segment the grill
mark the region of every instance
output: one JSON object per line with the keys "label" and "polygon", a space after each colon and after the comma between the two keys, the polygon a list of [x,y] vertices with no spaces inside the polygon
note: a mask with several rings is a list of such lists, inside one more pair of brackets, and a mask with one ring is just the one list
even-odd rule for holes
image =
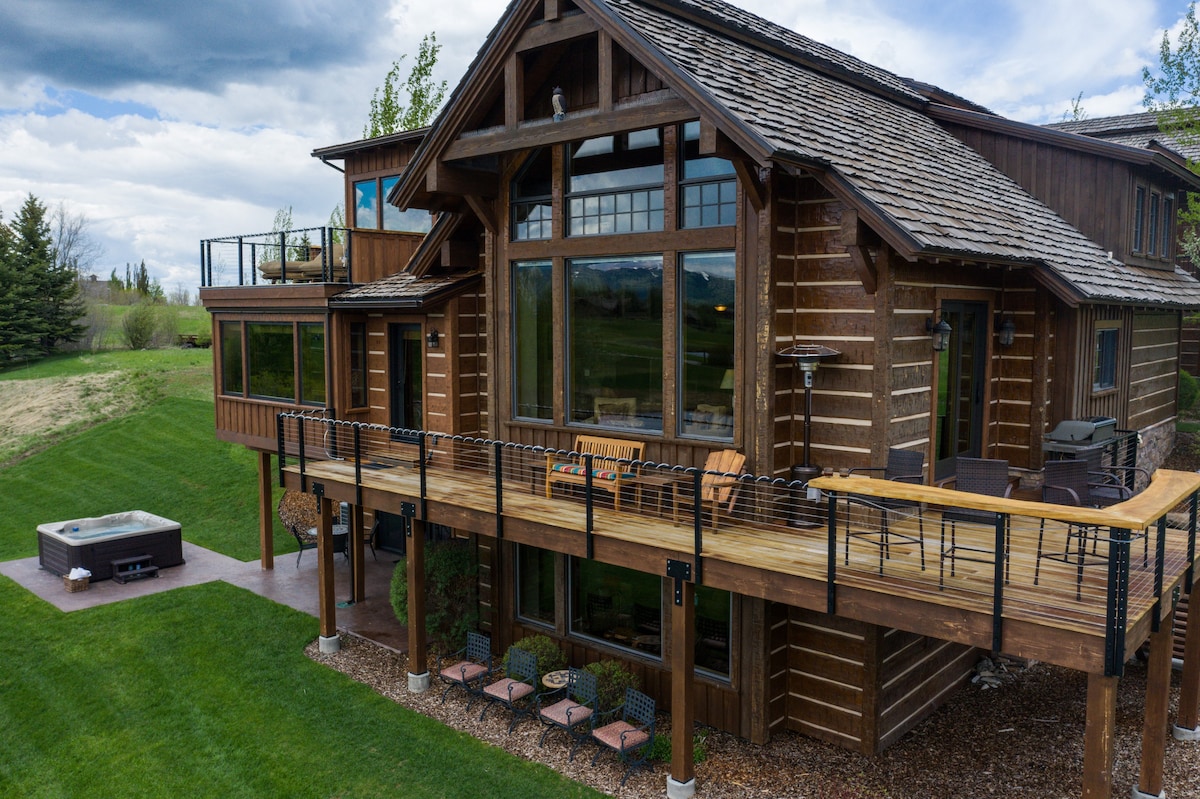
{"label": "grill", "polygon": [[1111,443],[1115,433],[1116,419],[1109,417],[1095,416],[1082,419],[1061,421],[1044,439],[1043,450],[1047,453],[1054,453],[1060,458],[1078,458],[1083,453],[1093,450],[1099,450]]}

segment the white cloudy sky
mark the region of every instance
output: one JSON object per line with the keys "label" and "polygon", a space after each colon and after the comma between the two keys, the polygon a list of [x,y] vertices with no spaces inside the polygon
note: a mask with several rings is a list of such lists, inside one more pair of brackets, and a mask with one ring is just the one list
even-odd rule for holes
{"label": "white cloudy sky", "polygon": [[[195,287],[199,280],[199,242],[202,238],[269,231],[277,208],[292,206],[295,226],[323,225],[342,196],[341,174],[311,157],[312,149],[360,138],[372,95],[395,59],[407,53],[411,64],[422,36],[434,31],[443,47],[435,76],[455,85],[506,6],[504,0],[366,0],[343,4],[301,0],[21,0],[0,5],[0,211],[9,219],[28,193],[86,216],[105,253],[95,268],[102,276],[142,259],[167,290]],[[1141,111],[1143,66],[1156,64],[1162,30],[1176,26],[1187,9],[1184,0],[889,0],[734,0],[755,13],[904,76],[939,85],[1011,118],[1032,122],[1059,121],[1079,93],[1089,118]]]}

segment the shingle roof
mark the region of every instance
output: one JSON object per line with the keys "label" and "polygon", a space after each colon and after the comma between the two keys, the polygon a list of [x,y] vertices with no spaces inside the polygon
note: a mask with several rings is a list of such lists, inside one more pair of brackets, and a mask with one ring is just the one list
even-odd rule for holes
{"label": "shingle roof", "polygon": [[357,306],[383,305],[402,308],[420,308],[443,300],[469,287],[481,277],[479,272],[421,277],[402,272],[342,292],[330,300],[330,304],[336,306],[352,305]]}
{"label": "shingle roof", "polygon": [[1071,121],[1050,124],[1045,127],[1060,131],[1083,135],[1125,145],[1148,149],[1153,142],[1172,150],[1193,161],[1200,160],[1200,142],[1186,142],[1159,129],[1158,116],[1154,111],[1136,114]]}
{"label": "shingle roof", "polygon": [[[979,260],[1002,260],[1045,265],[1052,283],[1069,286],[1079,301],[1189,306],[1200,305],[1200,284],[1183,273],[1125,266],[1109,258],[1109,254],[917,108],[886,93],[872,92],[750,41],[669,13],[669,7],[693,9],[705,18],[731,18],[742,28],[777,36],[798,47],[816,44],[716,0],[675,0],[650,6],[629,0],[602,0],[622,21],[672,62],[694,85],[774,148],[774,160],[817,165],[836,173],[855,194],[889,220],[913,243],[915,251]],[[881,85],[905,82],[846,56],[839,63]],[[821,58],[835,58],[821,45]]]}

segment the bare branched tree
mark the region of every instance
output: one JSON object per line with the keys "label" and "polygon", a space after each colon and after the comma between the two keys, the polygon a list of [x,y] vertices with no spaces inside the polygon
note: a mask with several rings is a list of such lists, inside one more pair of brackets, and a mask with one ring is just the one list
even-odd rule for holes
{"label": "bare branched tree", "polygon": [[62,201],[50,209],[48,216],[54,248],[55,265],[60,268],[69,268],[78,275],[90,274],[97,261],[102,257],[104,249],[89,232],[90,221],[84,213],[72,213]]}

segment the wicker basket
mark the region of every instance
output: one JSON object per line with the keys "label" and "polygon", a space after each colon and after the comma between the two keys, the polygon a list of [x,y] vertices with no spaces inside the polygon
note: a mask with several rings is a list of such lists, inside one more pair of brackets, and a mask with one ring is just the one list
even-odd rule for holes
{"label": "wicker basket", "polygon": [[88,589],[90,582],[89,578],[85,577],[81,579],[73,580],[66,575],[63,576],[64,587],[68,593],[72,593],[84,591]]}

